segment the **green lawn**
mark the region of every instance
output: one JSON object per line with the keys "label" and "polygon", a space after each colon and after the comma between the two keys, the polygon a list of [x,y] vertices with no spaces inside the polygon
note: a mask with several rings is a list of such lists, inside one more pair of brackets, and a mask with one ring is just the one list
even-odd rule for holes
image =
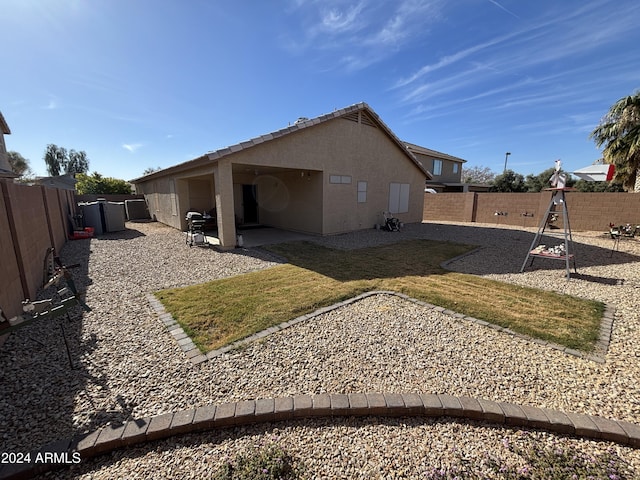
{"label": "green lawn", "polygon": [[269,327],[370,290],[391,290],[535,337],[584,351],[591,351],[598,336],[600,322],[604,308],[602,303],[490,280],[471,275],[449,272],[438,266],[444,261],[469,251],[473,246],[425,240],[412,240],[390,245],[347,251],[326,248],[310,242],[296,242],[271,246],[270,250],[288,259],[289,263],[264,270],[194,286],[160,291],[155,294],[203,352],[216,349]]}

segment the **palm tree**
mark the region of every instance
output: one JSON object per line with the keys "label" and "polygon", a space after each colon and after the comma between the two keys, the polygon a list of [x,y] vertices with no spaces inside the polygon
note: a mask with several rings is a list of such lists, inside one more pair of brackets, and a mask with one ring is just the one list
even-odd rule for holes
{"label": "palm tree", "polygon": [[614,181],[622,183],[627,191],[640,192],[640,91],[632,95],[622,98],[613,105],[597,127],[593,131],[590,136],[594,140],[598,147],[604,146],[603,152],[604,162],[615,165],[616,171]]}

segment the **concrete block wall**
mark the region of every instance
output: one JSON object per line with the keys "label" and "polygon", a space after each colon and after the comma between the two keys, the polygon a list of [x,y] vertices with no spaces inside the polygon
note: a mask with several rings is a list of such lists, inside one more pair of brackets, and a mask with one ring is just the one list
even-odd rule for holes
{"label": "concrete block wall", "polygon": [[572,229],[587,230],[603,230],[607,228],[610,222],[617,225],[629,223],[635,225],[640,225],[640,194],[604,192],[592,193],[568,192],[566,195],[569,214]]}
{"label": "concrete block wall", "polygon": [[[549,205],[552,193],[547,191],[536,193],[459,193],[425,194],[423,217],[423,221],[448,221],[490,223],[526,227],[538,227]],[[609,223],[640,225],[640,194],[626,193],[592,193],[567,191],[566,197],[571,227],[573,231],[607,231]]]}
{"label": "concrete block wall", "polygon": [[[525,227],[534,227],[539,225],[541,217],[546,211],[550,198],[550,194],[530,193],[484,193],[482,194],[476,194],[476,215],[474,221],[481,223],[492,223],[514,225]],[[541,198],[547,199],[543,202],[542,210],[541,207]]]}
{"label": "concrete block wall", "polygon": [[[53,245],[59,252],[67,240],[69,226],[68,213],[74,211],[74,204],[73,192],[55,189],[42,186],[27,186],[0,179],[0,306],[8,318],[21,313],[21,301],[26,298],[35,299],[39,288],[42,286],[44,261],[47,249]],[[0,323],[0,334],[3,327]]]}
{"label": "concrete block wall", "polygon": [[446,193],[430,194],[426,193],[424,196],[423,213],[424,220],[442,220],[449,221],[470,222],[474,221],[473,218],[475,198],[475,193]]}

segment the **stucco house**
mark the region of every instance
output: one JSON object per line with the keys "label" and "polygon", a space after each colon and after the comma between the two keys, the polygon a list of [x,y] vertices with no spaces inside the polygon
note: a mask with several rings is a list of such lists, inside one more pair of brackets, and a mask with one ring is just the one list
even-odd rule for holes
{"label": "stucco house", "polygon": [[188,210],[210,213],[217,227],[221,247],[233,248],[236,244],[236,228],[256,224],[318,235],[329,235],[370,228],[382,222],[382,211],[388,211],[405,223],[422,222],[425,179],[431,179],[429,171],[366,103],[360,103],[311,119],[302,118],[286,128],[225,148],[133,180],[136,192],[145,195],[151,215],[158,221],[182,230],[188,228],[185,217]]}
{"label": "stucco house", "polygon": [[0,111],[0,178],[10,178],[12,179],[20,176],[14,173],[9,162],[5,143],[4,136],[10,134],[11,132],[6,121],[3,116]]}
{"label": "stucco house", "polygon": [[462,168],[466,160],[417,145],[405,142],[407,148],[425,167],[432,174],[432,178],[426,181],[426,187],[439,192],[460,192],[465,191],[465,184],[462,183]]}

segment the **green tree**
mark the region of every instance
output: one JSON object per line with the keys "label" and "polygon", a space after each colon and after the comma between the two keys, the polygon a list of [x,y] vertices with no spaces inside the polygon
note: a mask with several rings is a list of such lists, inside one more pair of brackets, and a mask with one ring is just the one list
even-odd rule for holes
{"label": "green tree", "polygon": [[526,189],[523,175],[517,173],[512,170],[508,169],[504,173],[497,176],[494,180],[490,189],[490,192],[524,192],[528,189]]}
{"label": "green tree", "polygon": [[13,172],[21,176],[29,176],[34,175],[30,167],[29,160],[25,159],[21,154],[15,151],[8,151],[7,154],[9,163]]}
{"label": "green tree", "polygon": [[[545,170],[537,175],[530,174],[525,177],[525,186],[527,192],[539,192],[546,188],[551,188],[550,180],[555,172],[555,166]],[[566,175],[566,182],[565,186],[570,187],[575,184],[575,179],[571,175],[571,174],[561,169],[560,172]]]}
{"label": "green tree", "polygon": [[48,144],[45,151],[44,160],[47,167],[47,170],[50,176],[59,176],[64,170],[65,164],[66,166],[67,153],[66,149],[58,146],[54,144]]}
{"label": "green tree", "polygon": [[160,170],[162,169],[159,167],[149,167],[144,170],[142,175],[145,176]]}
{"label": "green tree", "polygon": [[623,192],[624,188],[622,184],[618,183],[602,181],[588,181],[580,179],[573,185],[576,190],[582,192]]}
{"label": "green tree", "polygon": [[68,174],[87,173],[89,168],[89,160],[85,151],[77,151],[72,149],[68,151],[63,147],[59,147],[54,144],[49,144],[46,148],[44,158],[47,170],[50,176],[58,176],[62,174]]}
{"label": "green tree", "polygon": [[90,175],[83,173],[78,173],[76,176],[76,190],[78,194],[129,194],[133,192],[130,184],[124,180],[108,177],[104,177],[96,171]]}
{"label": "green tree", "polygon": [[640,192],[640,91],[623,98],[615,103],[590,135],[598,147],[604,146],[603,152],[604,162],[614,164],[616,169],[614,181],[621,183],[628,191]]}
{"label": "green tree", "polygon": [[82,151],[76,151],[72,149],[68,152],[68,156],[67,161],[65,168],[66,173],[71,173],[75,174],[82,173],[87,173],[89,168],[89,161],[86,152]]}

